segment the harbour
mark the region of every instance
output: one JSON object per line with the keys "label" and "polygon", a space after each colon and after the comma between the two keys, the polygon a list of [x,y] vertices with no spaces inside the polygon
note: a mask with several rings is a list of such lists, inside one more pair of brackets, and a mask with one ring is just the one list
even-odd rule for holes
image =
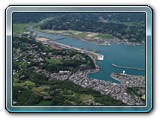
{"label": "harbour", "polygon": [[[118,83],[120,82],[116,80],[111,77],[112,72],[117,73],[122,73],[123,69],[125,69],[126,68],[115,67],[111,64],[115,63],[122,66],[131,66],[135,68],[145,68],[145,45],[133,46],[125,44],[113,44],[109,46],[100,46],[89,42],[78,40],[74,38],[68,37],[67,38],[66,35],[64,40],[59,38],[64,38],[62,35],[49,34],[40,32],[38,31],[34,31],[36,32],[38,36],[42,36],[46,38],[51,39],[58,44],[62,44],[67,46],[65,47],[72,47],[77,49],[78,50],[82,51],[81,47],[82,48],[85,50],[89,49],[87,48],[89,47],[91,51],[99,51],[97,54],[103,55],[103,57],[101,56],[97,62],[96,60],[96,64],[100,67],[100,71],[95,73],[89,74],[88,77],[90,78],[94,78],[107,81],[110,81],[114,83]],[[145,75],[145,71],[144,70],[130,69],[126,69],[126,74],[137,75]],[[58,40],[56,39],[60,39]]]}

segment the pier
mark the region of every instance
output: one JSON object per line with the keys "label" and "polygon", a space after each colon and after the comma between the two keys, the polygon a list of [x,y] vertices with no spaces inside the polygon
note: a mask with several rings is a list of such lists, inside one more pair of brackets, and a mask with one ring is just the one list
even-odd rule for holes
{"label": "pier", "polygon": [[137,68],[124,66],[119,66],[115,64],[112,63],[112,66],[119,68],[128,69],[137,70],[144,71],[146,69],[142,68]]}

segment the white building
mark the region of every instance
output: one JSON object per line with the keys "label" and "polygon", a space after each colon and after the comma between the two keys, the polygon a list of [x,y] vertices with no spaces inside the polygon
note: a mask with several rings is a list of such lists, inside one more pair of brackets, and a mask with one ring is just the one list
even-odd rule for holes
{"label": "white building", "polygon": [[125,74],[125,70],[123,70],[123,74]]}

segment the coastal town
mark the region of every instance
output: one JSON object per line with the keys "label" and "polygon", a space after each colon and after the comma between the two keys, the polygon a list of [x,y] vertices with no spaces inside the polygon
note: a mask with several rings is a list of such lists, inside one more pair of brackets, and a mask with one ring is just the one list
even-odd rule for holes
{"label": "coastal town", "polygon": [[55,106],[76,105],[84,106],[88,105],[111,106],[142,106],[146,105],[146,83],[144,63],[145,28],[145,15],[140,13],[123,13],[35,13],[15,13],[13,16],[13,39],[12,37],[13,53],[12,65],[13,71],[13,105],[18,106],[26,106],[30,105],[37,106]]}
{"label": "coastal town", "polygon": [[[115,83],[108,81],[91,78],[88,77],[89,74],[94,73],[99,71],[99,67],[96,63],[96,60],[103,60],[103,55],[102,55],[92,52],[86,50],[82,50],[78,48],[73,47],[58,43],[53,40],[51,40],[46,38],[38,37],[34,37],[37,42],[26,47],[29,50],[24,54],[23,54],[17,49],[13,56],[14,60],[18,62],[23,62],[27,63],[28,66],[32,66],[36,72],[36,73],[45,75],[50,81],[54,80],[58,80],[62,81],[67,80],[72,81],[72,82],[85,88],[91,88],[99,92],[104,95],[108,95],[117,100],[119,100],[128,105],[144,105],[144,97],[145,93],[144,91],[142,96],[137,96],[134,94],[129,94],[127,91],[128,88],[133,87],[145,88],[145,77],[139,76],[129,75],[121,73],[112,73],[111,76],[112,78],[117,80],[120,81],[120,85],[119,83]],[[89,68],[84,64],[80,65],[73,73],[73,69],[67,70],[56,70],[54,73],[54,70],[52,71],[45,69],[43,69],[44,63],[48,58],[46,59],[47,56],[54,59],[61,60],[71,60],[69,59],[85,60],[85,57],[76,56],[76,55],[72,57],[67,56],[67,54],[71,53],[75,51],[82,54],[85,54],[91,58],[91,59],[94,63],[95,67],[94,69]],[[44,52],[42,49],[39,53],[35,50],[40,48],[35,44],[38,43],[42,43],[44,47],[45,46],[46,46],[50,49],[52,49],[65,52],[65,55],[55,55],[54,56],[52,52]],[[19,71],[14,69],[13,70],[13,74],[16,75]],[[19,76],[20,79],[25,79],[25,77],[23,76]],[[16,41],[15,40],[16,44],[20,44],[21,41]],[[35,63],[39,64],[35,67],[34,65]],[[21,66],[19,70],[22,70]],[[28,59],[31,58],[33,59]]]}
{"label": "coastal town", "polygon": [[97,60],[103,60],[104,58],[104,56],[100,54],[90,51],[83,49],[78,48],[71,46],[59,43],[54,40],[52,40],[45,38],[39,37],[34,38],[38,41],[43,43],[44,44],[50,44],[53,49],[60,49],[58,50],[65,48],[66,49],[70,49],[75,50],[81,53],[84,53],[90,56],[94,56]]}
{"label": "coastal town", "polygon": [[84,32],[69,30],[44,30],[36,29],[39,31],[44,32],[42,33],[55,34],[62,35],[67,37],[71,37],[76,39],[89,42],[94,43],[98,45],[103,45],[107,46],[113,44],[122,44],[135,45],[133,46],[137,45],[141,45],[145,43],[143,42],[130,42],[126,39],[124,39],[122,40],[114,36],[108,34],[104,34],[89,32]]}
{"label": "coastal town", "polygon": [[124,85],[128,87],[141,87],[145,88],[145,77],[143,76],[127,75],[128,74],[118,73],[112,73],[111,76],[113,78],[120,81],[122,85]]}
{"label": "coastal town", "polygon": [[[118,100],[120,100],[124,103],[128,104],[129,105],[144,105],[144,104],[141,99],[140,97],[134,96],[131,95],[127,93],[127,86],[123,84],[118,84],[107,81],[94,79],[92,78],[88,78],[87,75],[91,73],[95,72],[97,71],[91,70],[88,70],[84,71],[77,71],[76,73],[69,77],[69,80],[73,81],[76,84],[80,85],[84,87],[89,87],[96,90],[101,92],[102,94],[109,95]],[[136,86],[136,83],[132,83],[133,86]]]}

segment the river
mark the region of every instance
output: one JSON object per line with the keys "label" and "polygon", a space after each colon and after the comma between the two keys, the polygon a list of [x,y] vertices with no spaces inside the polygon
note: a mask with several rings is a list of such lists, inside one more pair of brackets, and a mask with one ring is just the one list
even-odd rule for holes
{"label": "river", "polygon": [[[88,49],[88,48],[95,51],[98,50],[99,52],[97,53],[104,55],[104,60],[102,61],[97,61],[97,63],[100,67],[101,69],[99,72],[91,74],[87,77],[94,78],[109,81],[113,82],[118,83],[118,81],[113,79],[110,77],[111,73],[122,73],[123,70],[125,70],[125,73],[128,74],[137,75],[141,75],[145,76],[145,71],[136,70],[117,68],[113,66],[112,67],[112,63],[122,66],[125,66],[139,68],[145,68],[145,45],[133,46],[125,44],[113,44],[109,46],[100,46],[93,43],[88,42],[84,41],[69,37],[65,38],[67,39],[56,40],[57,42],[68,45],[71,45],[78,48],[84,48]],[[32,30],[38,33],[36,35],[51,39],[55,39],[65,37],[61,35],[50,34],[44,33],[38,31]]]}

